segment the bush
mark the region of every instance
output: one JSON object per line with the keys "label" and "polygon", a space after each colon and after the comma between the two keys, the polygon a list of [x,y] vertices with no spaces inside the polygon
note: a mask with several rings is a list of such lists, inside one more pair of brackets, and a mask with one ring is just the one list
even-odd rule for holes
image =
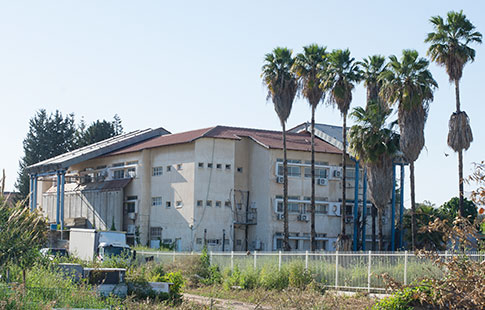
{"label": "bush", "polygon": [[279,271],[277,268],[269,265],[266,265],[261,269],[259,279],[260,286],[266,289],[271,290],[271,289],[282,290],[288,287],[289,283],[289,274],[287,269],[283,268]]}
{"label": "bush", "polygon": [[312,276],[310,271],[306,270],[304,264],[301,262],[293,262],[289,264],[288,269],[289,270],[288,281],[289,286],[302,289],[305,289],[313,280]]}
{"label": "bush", "polygon": [[421,284],[414,286],[408,286],[401,289],[392,294],[392,295],[381,300],[374,305],[372,309],[375,310],[411,310],[415,308],[415,306],[421,305],[420,298],[425,295],[430,296],[434,295],[432,291],[426,282],[421,282]]}

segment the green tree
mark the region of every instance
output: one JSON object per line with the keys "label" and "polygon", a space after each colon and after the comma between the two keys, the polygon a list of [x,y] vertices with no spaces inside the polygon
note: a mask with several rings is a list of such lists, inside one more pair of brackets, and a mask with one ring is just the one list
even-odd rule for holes
{"label": "green tree", "polygon": [[16,187],[22,197],[26,197],[29,193],[29,177],[25,169],[28,166],[72,150],[76,148],[76,129],[74,115],[70,114],[64,116],[57,109],[55,113],[47,114],[46,110],[41,108],[29,122],[29,130],[26,137],[23,141],[23,145],[24,155],[21,159],[19,165],[20,167],[16,183]]}
{"label": "green tree", "polygon": [[463,216],[464,212],[463,161],[463,150],[467,150],[473,140],[472,132],[466,112],[461,110],[459,83],[466,63],[475,61],[475,50],[468,46],[470,43],[482,43],[482,34],[476,31],[474,26],[466,17],[463,11],[458,12],[451,11],[447,13],[446,21],[440,16],[435,16],[430,19],[435,31],[428,34],[424,42],[431,44],[427,52],[431,59],[439,65],[444,66],[449,77],[450,84],[454,82],[455,86],[456,111],[451,116],[449,122],[449,130],[447,143],[458,155],[459,191],[459,199],[460,211]]}
{"label": "green tree", "polygon": [[384,250],[383,243],[383,224],[382,217],[384,209],[388,206],[389,201],[391,197],[393,181],[392,166],[393,157],[399,148],[399,136],[393,129],[395,123],[391,123],[388,127],[386,121],[392,110],[385,108],[381,103],[370,101],[367,105],[366,109],[359,107],[355,108],[351,115],[355,120],[357,124],[351,127],[349,133],[350,149],[365,166],[368,171],[368,180],[369,198],[376,207],[378,211],[379,241],[379,250]]}
{"label": "green tree", "polygon": [[314,147],[315,131],[315,111],[319,103],[323,101],[325,97],[325,92],[319,87],[322,82],[322,78],[326,73],[328,65],[326,59],[327,54],[325,47],[321,47],[316,44],[312,44],[304,47],[304,52],[297,54],[293,68],[299,80],[299,86],[303,95],[309,102],[311,109],[311,222],[311,230],[310,237],[311,251],[316,251],[315,232],[315,151]]}
{"label": "green tree", "polygon": [[[460,207],[459,205],[460,201],[458,197],[452,197],[449,201],[444,203],[443,205],[439,207],[438,212],[439,217],[444,220],[447,219],[448,223],[452,223],[459,213]],[[477,208],[474,202],[465,198],[464,197],[463,203],[463,207],[464,211],[461,215],[464,217],[469,219],[472,224],[474,222],[478,214]]]}
{"label": "green tree", "polygon": [[[415,214],[417,233],[415,239],[415,244],[417,248],[436,251],[441,251],[446,249],[446,244],[443,240],[443,233],[437,231],[429,232],[427,230],[429,224],[439,217],[439,210],[435,208],[434,204],[426,200],[421,203],[417,203]],[[412,235],[411,224],[412,222],[410,209],[405,211],[403,218],[404,238],[406,242],[412,242]]]}
{"label": "green tree", "polygon": [[433,92],[438,86],[431,73],[428,69],[429,62],[423,58],[418,58],[418,52],[414,50],[404,50],[400,61],[395,55],[389,57],[390,61],[387,67],[389,68],[381,74],[380,78],[383,83],[381,94],[390,104],[398,104],[398,121],[400,129],[400,148],[410,165],[411,216],[412,238],[412,248],[415,249],[414,237],[416,236],[416,221],[414,215],[416,210],[415,191],[414,163],[417,159],[425,143],[424,134],[424,128],[428,112],[429,104],[433,99]]}
{"label": "green tree", "polygon": [[25,270],[31,267],[35,261],[39,259],[39,249],[47,241],[47,224],[45,219],[38,210],[32,212],[20,202],[12,206],[4,202],[0,201],[0,268],[7,268],[14,263],[23,269],[24,282],[25,284]]}
{"label": "green tree", "polygon": [[264,84],[268,90],[267,100],[271,99],[274,105],[275,110],[279,118],[282,127],[283,145],[283,156],[284,154],[283,165],[284,175],[283,190],[284,234],[283,245],[285,252],[291,249],[289,243],[288,212],[288,188],[286,136],[286,122],[290,114],[293,102],[298,89],[297,78],[291,69],[294,63],[294,59],[292,56],[292,50],[281,47],[277,47],[270,53],[266,54],[261,76]]}
{"label": "green tree", "polygon": [[88,127],[84,130],[82,125],[80,126],[79,133],[78,147],[82,147],[88,145],[107,139],[113,137],[122,133],[121,121],[117,115],[115,115],[114,119],[111,123],[103,119],[102,121],[98,120],[94,122]]}
{"label": "green tree", "polygon": [[350,51],[347,49],[345,50],[333,50],[328,56],[329,63],[327,72],[322,76],[323,80],[321,87],[324,91],[328,91],[329,95],[328,102],[333,105],[336,105],[340,111],[343,118],[342,134],[343,140],[342,167],[342,200],[341,233],[339,236],[338,249],[346,249],[350,248],[349,239],[346,233],[345,225],[346,203],[346,167],[347,145],[347,115],[352,99],[352,92],[356,85],[361,79],[361,73],[358,65],[350,55]]}
{"label": "green tree", "polygon": [[[383,105],[383,109],[385,106],[385,100],[380,96],[380,92],[382,87],[382,81],[378,78],[386,69],[386,64],[385,57],[380,55],[372,55],[365,58],[359,64],[362,69],[362,79],[366,88],[367,94],[367,99],[366,103],[367,105],[371,102],[379,103]],[[374,204],[371,208],[372,224],[371,235],[372,233],[372,250],[376,250],[376,224],[377,210]],[[363,225],[365,225],[365,218],[363,221]],[[365,164],[363,169],[366,169]]]}

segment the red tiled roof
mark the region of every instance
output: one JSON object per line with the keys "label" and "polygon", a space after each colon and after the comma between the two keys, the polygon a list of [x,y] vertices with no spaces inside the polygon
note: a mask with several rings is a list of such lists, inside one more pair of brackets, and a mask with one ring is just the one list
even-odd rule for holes
{"label": "red tiled roof", "polygon": [[[220,126],[207,128],[174,134],[163,135],[135,145],[119,150],[107,155],[114,155],[140,151],[144,149],[192,142],[200,138],[207,137],[214,138],[239,140],[243,137],[247,137],[268,148],[279,149],[283,149],[282,137],[282,133],[278,131]],[[291,133],[287,132],[287,150],[311,151],[311,138],[310,134],[306,132],[300,133]],[[322,153],[330,153],[341,154],[340,150],[326,142],[316,137],[315,142],[315,151]]]}

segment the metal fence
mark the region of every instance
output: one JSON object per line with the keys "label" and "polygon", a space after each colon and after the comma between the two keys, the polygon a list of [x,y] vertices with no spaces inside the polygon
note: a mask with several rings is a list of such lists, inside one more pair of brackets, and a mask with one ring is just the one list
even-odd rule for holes
{"label": "metal fence", "polygon": [[[384,291],[386,287],[383,278],[378,276],[386,273],[394,279],[404,284],[408,284],[425,276],[440,278],[443,274],[443,270],[434,260],[416,255],[412,252],[322,252],[318,253],[304,252],[250,252],[208,252],[211,265],[217,265],[222,270],[238,268],[241,272],[250,269],[268,272],[280,271],[294,264],[299,264],[311,272],[316,280],[325,285],[336,289],[374,291]],[[138,261],[143,262],[150,260],[164,264],[183,260],[189,257],[200,256],[202,253],[168,252],[151,252],[137,251]],[[467,253],[468,258],[479,261],[485,261],[485,253]],[[448,252],[437,253],[441,259],[448,259],[461,254]]]}

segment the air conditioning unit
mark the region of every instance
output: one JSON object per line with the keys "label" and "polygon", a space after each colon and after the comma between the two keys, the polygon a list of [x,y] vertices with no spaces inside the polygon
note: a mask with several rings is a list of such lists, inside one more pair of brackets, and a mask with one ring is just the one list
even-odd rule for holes
{"label": "air conditioning unit", "polygon": [[333,176],[333,177],[337,178],[341,178],[342,176],[342,171],[340,169],[336,169],[335,171],[334,169]]}
{"label": "air conditioning unit", "polygon": [[301,214],[299,215],[298,216],[298,220],[301,221],[307,222],[309,220],[307,214]]}
{"label": "air conditioning unit", "polygon": [[317,184],[323,186],[329,185],[328,184],[328,179],[324,178],[321,178],[317,179]]}
{"label": "air conditioning unit", "polygon": [[331,203],[330,206],[330,215],[336,216],[340,216],[341,214],[341,212],[340,203]]}
{"label": "air conditioning unit", "polygon": [[132,212],[128,213],[128,218],[132,220],[135,220],[136,218],[136,213]]}
{"label": "air conditioning unit", "polygon": [[135,178],[136,176],[136,171],[131,170],[129,171],[128,172],[128,176],[131,178]]}
{"label": "air conditioning unit", "polygon": [[278,213],[277,216],[277,220],[284,220],[284,215],[282,213]]}
{"label": "air conditioning unit", "polygon": [[276,178],[276,182],[282,184],[284,183],[284,177],[283,176],[279,176],[277,177]]}
{"label": "air conditioning unit", "polygon": [[135,225],[127,225],[127,234],[135,234],[136,229]]}

